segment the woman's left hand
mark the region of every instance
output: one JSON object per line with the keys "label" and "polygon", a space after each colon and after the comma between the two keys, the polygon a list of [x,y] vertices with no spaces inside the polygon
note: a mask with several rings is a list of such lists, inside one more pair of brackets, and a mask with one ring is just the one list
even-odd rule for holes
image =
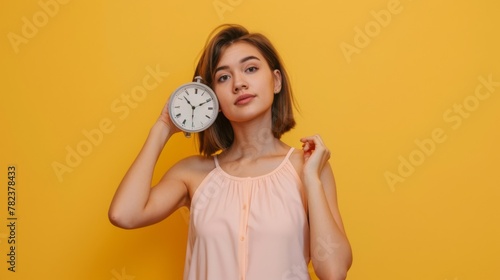
{"label": "woman's left hand", "polygon": [[304,160],[303,173],[304,179],[311,179],[315,177],[308,177],[310,176],[316,176],[317,179],[319,179],[322,170],[325,165],[328,161],[330,157],[330,152],[323,142],[319,135],[313,135],[315,136],[306,137],[299,139],[303,143],[302,146],[304,154]]}

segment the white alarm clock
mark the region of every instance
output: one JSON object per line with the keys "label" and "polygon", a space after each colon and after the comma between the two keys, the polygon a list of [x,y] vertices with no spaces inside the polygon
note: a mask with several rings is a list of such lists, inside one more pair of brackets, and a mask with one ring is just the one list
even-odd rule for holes
{"label": "white alarm clock", "polygon": [[183,131],[186,137],[190,137],[191,133],[201,132],[211,126],[215,121],[218,115],[219,110],[219,106],[217,98],[215,94],[211,88],[201,82],[202,78],[198,75],[193,82],[182,85],[173,92],[169,100],[169,105],[168,107],[171,120],[179,129]]}

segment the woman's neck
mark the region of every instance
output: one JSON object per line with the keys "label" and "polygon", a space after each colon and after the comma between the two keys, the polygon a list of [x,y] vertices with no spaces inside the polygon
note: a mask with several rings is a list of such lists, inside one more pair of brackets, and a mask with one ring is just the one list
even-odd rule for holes
{"label": "woman's neck", "polygon": [[270,120],[268,121],[255,121],[244,123],[237,123],[232,125],[234,134],[234,140],[231,146],[224,152],[226,156],[233,158],[242,158],[251,159],[273,154],[280,153],[284,150],[286,145],[274,136],[272,132],[272,125]]}

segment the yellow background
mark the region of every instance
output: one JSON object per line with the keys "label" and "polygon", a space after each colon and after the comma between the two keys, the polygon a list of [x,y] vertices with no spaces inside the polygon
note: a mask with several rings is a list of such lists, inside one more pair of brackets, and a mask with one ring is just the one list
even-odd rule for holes
{"label": "yellow background", "polygon": [[[187,230],[187,212],[183,209],[157,225],[130,231],[114,228],[107,220],[107,210],[114,191],[143,143],[150,128],[170,94],[178,85],[190,81],[198,55],[210,31],[221,23],[239,23],[251,30],[264,33],[275,43],[288,68],[300,109],[297,128],[283,138],[290,144],[300,148],[299,137],[320,132],[332,152],[332,163],[338,186],[339,203],[354,254],[354,261],[348,279],[421,280],[499,279],[500,225],[500,182],[498,175],[500,152],[500,85],[491,86],[489,98],[474,99],[475,89],[481,85],[479,76],[500,83],[500,40],[498,34],[500,5],[498,1],[423,1],[419,0],[321,1],[206,0],[202,1],[42,1],[3,1],[0,5],[0,59],[1,63],[0,140],[0,279],[134,279],[138,280],[181,279],[183,268]],[[8,272],[7,168],[10,164],[17,167],[17,260],[15,273]],[[176,160],[196,152],[194,142],[178,135],[169,142],[158,164],[155,180]],[[134,102],[123,102],[150,74],[149,70],[159,69],[162,76],[147,94]],[[69,151],[78,147],[86,154],[58,178],[53,166],[55,162],[65,166]],[[427,155],[415,143],[430,138],[435,129],[442,132],[441,143],[427,144]],[[103,121],[108,129],[90,145],[83,131],[96,133]],[[401,158],[419,165],[404,171]],[[390,183],[385,176],[390,173],[401,178]],[[469,109],[461,113],[454,111],[459,105]],[[38,3],[52,3],[49,9]],[[489,93],[483,85],[480,93]],[[349,44],[351,53],[344,52]]]}

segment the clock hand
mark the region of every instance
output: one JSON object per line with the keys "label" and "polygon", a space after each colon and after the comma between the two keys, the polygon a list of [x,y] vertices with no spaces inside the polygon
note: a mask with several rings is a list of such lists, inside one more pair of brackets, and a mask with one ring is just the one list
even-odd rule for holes
{"label": "clock hand", "polygon": [[209,98],[211,99],[208,99],[204,102],[200,103],[197,107],[198,107],[207,103],[211,101],[213,99]]}
{"label": "clock hand", "polygon": [[194,127],[194,108],[193,106],[192,115],[192,127]]}
{"label": "clock hand", "polygon": [[195,106],[192,105],[188,99],[184,96],[183,95],[184,98],[187,102],[192,108],[194,111]]}
{"label": "clock hand", "polygon": [[194,127],[194,112],[196,107],[194,106],[192,106],[192,127]]}

